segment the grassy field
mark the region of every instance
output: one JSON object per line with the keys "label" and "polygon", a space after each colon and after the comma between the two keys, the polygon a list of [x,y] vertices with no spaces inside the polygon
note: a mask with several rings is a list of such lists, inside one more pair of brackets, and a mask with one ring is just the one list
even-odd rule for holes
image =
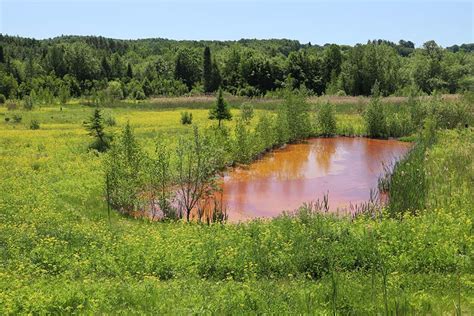
{"label": "grassy field", "polygon": [[[102,155],[86,150],[91,140],[82,124],[92,113],[92,108],[74,102],[60,110],[58,106],[46,106],[30,111],[9,111],[0,106],[0,314],[29,313],[168,313],[172,314],[209,313],[414,314],[474,314],[473,238],[474,180],[474,131],[470,128],[437,131],[435,143],[426,150],[420,163],[426,183],[426,210],[395,216],[344,218],[320,214],[314,210],[302,208],[293,216],[284,216],[268,221],[257,220],[245,223],[204,225],[180,222],[153,222],[125,217],[114,212],[108,219],[104,193]],[[191,127],[180,125],[180,112],[186,109],[193,113],[193,122],[201,126],[216,124],[208,119],[207,100],[201,105],[180,100],[170,106],[155,106],[153,102],[122,105],[105,109],[105,117],[113,117],[117,124],[106,129],[116,134],[129,121],[139,141],[147,151],[153,151],[155,137],[175,138],[191,131]],[[366,130],[362,116],[363,104],[343,104],[336,105],[338,134],[365,135]],[[40,129],[32,131],[29,127],[32,120],[40,121]],[[268,109],[257,104],[257,115]],[[21,122],[13,123],[13,115],[22,116]]]}

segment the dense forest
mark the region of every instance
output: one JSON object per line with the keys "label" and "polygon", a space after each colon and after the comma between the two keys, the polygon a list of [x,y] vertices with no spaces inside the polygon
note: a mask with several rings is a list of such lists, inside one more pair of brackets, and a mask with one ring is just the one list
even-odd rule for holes
{"label": "dense forest", "polygon": [[64,36],[42,40],[10,36],[0,34],[0,95],[0,99],[36,99],[47,103],[54,99],[65,100],[71,97],[86,97],[124,99],[142,99],[155,96],[174,96],[215,92],[220,87],[232,94],[249,97],[278,95],[279,88],[304,89],[309,95],[370,95],[372,86],[378,81],[382,95],[407,95],[414,92],[430,94],[434,92],[455,93],[474,89],[474,44],[464,44],[443,48],[433,41],[426,42],[418,49],[412,41],[399,40],[399,44],[383,40],[375,40],[353,46],[329,44],[322,46],[285,39],[260,40],[244,39],[237,41],[179,41],[164,39],[121,40],[92,36]]}

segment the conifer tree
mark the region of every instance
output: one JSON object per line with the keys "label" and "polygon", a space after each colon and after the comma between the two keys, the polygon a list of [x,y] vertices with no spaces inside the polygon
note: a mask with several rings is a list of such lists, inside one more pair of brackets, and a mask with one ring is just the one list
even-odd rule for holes
{"label": "conifer tree", "polygon": [[132,79],[133,77],[133,72],[131,64],[128,64],[127,71],[127,78]]}
{"label": "conifer tree", "polygon": [[105,56],[102,58],[101,65],[101,69],[102,77],[105,78],[109,79],[111,76],[111,67]]}
{"label": "conifer tree", "polygon": [[104,126],[102,114],[100,109],[96,108],[92,116],[89,121],[84,124],[86,128],[89,133],[89,135],[95,138],[95,140],[90,146],[91,149],[95,149],[100,152],[105,152],[110,146],[110,137],[106,134],[104,130]]}
{"label": "conifer tree", "polygon": [[224,120],[230,120],[232,119],[232,115],[226,101],[224,100],[223,95],[222,89],[220,87],[218,94],[218,96],[216,102],[214,106],[210,111],[209,116],[210,119],[214,120],[218,120],[218,126],[221,127],[221,121]]}
{"label": "conifer tree", "polygon": [[3,46],[0,45],[0,63],[4,63],[5,61]]}
{"label": "conifer tree", "polygon": [[210,49],[209,47],[205,47],[204,51],[203,62],[203,80],[204,92],[208,93],[213,91],[212,90],[213,81],[212,70],[213,72],[211,57]]}

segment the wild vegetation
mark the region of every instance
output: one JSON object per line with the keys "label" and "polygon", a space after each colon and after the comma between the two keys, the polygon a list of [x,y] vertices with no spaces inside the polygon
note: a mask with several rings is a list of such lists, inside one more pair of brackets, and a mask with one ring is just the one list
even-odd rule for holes
{"label": "wild vegetation", "polygon": [[9,99],[23,99],[25,104],[51,104],[54,99],[62,106],[70,97],[86,97],[93,103],[112,103],[122,99],[141,100],[156,96],[197,95],[217,91],[219,87],[234,95],[254,97],[260,96],[279,97],[281,89],[305,89],[311,95],[370,95],[372,86],[378,81],[381,95],[409,95],[411,91],[419,91],[426,94],[439,93],[453,93],[472,90],[474,64],[473,43],[443,48],[433,41],[428,41],[416,49],[414,42],[402,40],[398,43],[382,40],[375,40],[353,46],[326,44],[322,46],[302,43],[290,40],[178,41],[164,39],[120,40],[90,36],[64,36],[43,40],[0,35],[0,94]]}
{"label": "wild vegetation", "polygon": [[[376,41],[353,47],[330,45],[322,47],[285,40],[222,42],[179,42],[164,40],[121,41],[95,37],[64,37],[39,41],[1,35],[0,44],[0,136],[0,314],[33,313],[177,313],[446,314],[470,314],[474,312],[473,264],[474,144],[472,91],[472,54],[470,45],[441,49],[433,41],[415,49],[413,43],[402,41],[398,44]],[[312,137],[330,137],[335,135],[383,138],[394,137],[414,142],[411,151],[380,179],[380,189],[388,195],[388,204],[364,208],[348,217],[327,212],[325,203],[306,203],[273,219],[228,223],[225,205],[219,200],[220,172],[228,167],[248,164],[273,149]],[[153,96],[200,94],[195,97],[148,99]],[[360,98],[316,96],[323,94],[372,95]],[[456,96],[442,96],[441,92],[464,92]]]}

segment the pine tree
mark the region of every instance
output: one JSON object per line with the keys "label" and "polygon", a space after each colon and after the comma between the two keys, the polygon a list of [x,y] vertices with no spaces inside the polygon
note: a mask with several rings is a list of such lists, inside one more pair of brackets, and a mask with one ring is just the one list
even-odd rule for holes
{"label": "pine tree", "polygon": [[226,101],[224,100],[223,95],[222,89],[220,87],[218,94],[218,96],[216,102],[214,106],[210,111],[209,116],[210,119],[214,120],[218,120],[218,126],[221,127],[221,121],[224,120],[230,120],[232,119],[232,115]]}
{"label": "pine tree", "polygon": [[213,91],[213,74],[213,70],[211,58],[211,53],[209,47],[205,47],[204,51],[203,62],[203,80],[204,92],[208,93]]}
{"label": "pine tree", "polygon": [[104,56],[101,61],[101,67],[102,77],[108,79],[111,77],[111,68],[109,62],[108,62],[106,57]]}
{"label": "pine tree", "polygon": [[212,63],[211,78],[211,90],[212,92],[216,91],[220,87],[222,79],[221,76],[220,71],[217,64],[216,60],[214,59]]}
{"label": "pine tree", "polygon": [[128,64],[127,71],[127,78],[132,79],[133,77],[133,72],[131,64]]}
{"label": "pine tree", "polygon": [[101,111],[99,108],[96,108],[92,116],[89,121],[84,124],[89,133],[89,135],[95,138],[95,140],[90,146],[91,149],[95,149],[100,152],[105,152],[110,147],[110,143],[109,136],[105,134],[103,119]]}
{"label": "pine tree", "polygon": [[5,61],[3,46],[0,45],[0,63],[4,63]]}

